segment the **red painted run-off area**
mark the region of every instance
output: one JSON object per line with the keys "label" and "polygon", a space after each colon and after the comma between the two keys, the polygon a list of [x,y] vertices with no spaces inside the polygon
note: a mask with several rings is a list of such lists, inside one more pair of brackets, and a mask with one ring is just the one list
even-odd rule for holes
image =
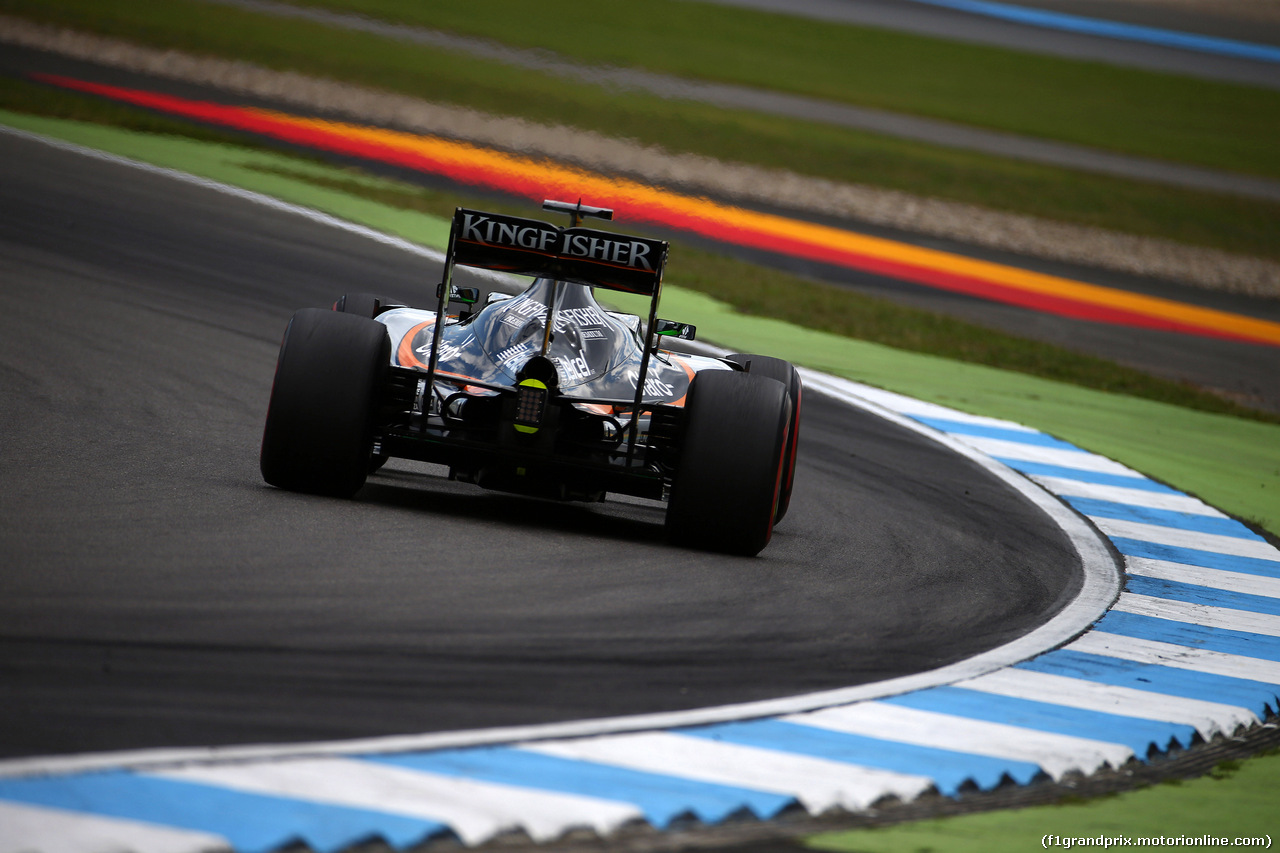
{"label": "red painted run-off area", "polygon": [[[40,81],[195,120],[236,129],[319,150],[371,160],[449,178],[454,181],[523,197],[540,204],[543,199],[568,195],[575,198],[593,189],[610,197],[587,200],[617,208],[620,218],[657,225],[731,244],[779,253],[1073,318],[1280,346],[1280,324],[1214,311],[933,252],[770,215],[766,215],[509,154],[436,140],[449,150],[432,148],[433,137],[411,137],[400,133],[183,98],[48,75],[32,75]],[[875,251],[860,251],[845,242],[874,245]],[[955,270],[967,266],[989,273],[976,275]],[[458,157],[459,148],[475,153],[470,157]]]}

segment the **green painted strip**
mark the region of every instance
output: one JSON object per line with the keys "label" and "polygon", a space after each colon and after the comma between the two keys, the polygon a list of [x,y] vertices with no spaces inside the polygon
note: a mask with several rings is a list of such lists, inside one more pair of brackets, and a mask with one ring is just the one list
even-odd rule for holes
{"label": "green painted strip", "polygon": [[[698,326],[706,338],[728,347],[771,354],[812,368],[970,412],[1012,420],[1042,430],[1088,450],[1111,458],[1280,534],[1280,426],[1210,414],[900,350],[736,313],[731,306],[679,287],[679,257],[669,265],[669,286],[664,290],[662,315]],[[264,171],[270,169],[391,186],[377,179],[281,155],[0,111],[0,123],[249,189],[332,214],[438,249],[446,246],[449,223],[444,219],[387,206]],[[623,309],[637,310],[621,299]]]}

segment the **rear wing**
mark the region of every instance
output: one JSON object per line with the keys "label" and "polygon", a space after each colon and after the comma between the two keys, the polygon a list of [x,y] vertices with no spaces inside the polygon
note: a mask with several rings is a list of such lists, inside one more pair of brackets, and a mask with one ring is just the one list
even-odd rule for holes
{"label": "rear wing", "polygon": [[[647,352],[653,348],[653,340],[659,329],[656,314],[669,247],[667,242],[580,227],[583,216],[612,219],[613,210],[548,200],[542,207],[571,215],[571,226],[563,229],[543,221],[461,208],[454,210],[442,281],[437,291],[437,316],[443,318],[447,302],[454,297],[453,271],[457,265],[535,276],[645,296],[651,299],[645,346]],[[428,367],[429,377],[434,378],[442,322],[437,322]],[[545,321],[548,336],[542,347],[545,355],[554,318],[554,303]],[[641,387],[647,367],[647,357],[642,366]]]}
{"label": "rear wing", "polygon": [[[453,291],[452,279],[454,267],[459,265],[552,279],[650,297],[650,309],[640,373],[637,382],[631,433],[634,448],[647,373],[658,325],[657,310],[669,246],[667,242],[580,227],[583,216],[612,219],[613,210],[547,200],[542,208],[571,214],[571,227],[560,228],[543,221],[461,208],[455,209],[438,297],[437,316],[428,366],[427,387],[431,388],[436,372],[444,311]],[[553,325],[554,304],[545,320],[547,336],[542,349],[545,355]]]}
{"label": "rear wing", "polygon": [[560,228],[541,221],[458,208],[453,218],[446,266],[460,265],[534,276],[539,276],[652,297],[658,296],[668,251],[668,242],[618,234],[580,227]]}

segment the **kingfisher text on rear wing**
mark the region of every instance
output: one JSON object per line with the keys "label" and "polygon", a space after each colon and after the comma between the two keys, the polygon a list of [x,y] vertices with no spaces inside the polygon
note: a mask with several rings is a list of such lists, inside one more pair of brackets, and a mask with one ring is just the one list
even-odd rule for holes
{"label": "kingfisher text on rear wing", "polygon": [[458,208],[453,219],[450,244],[452,263],[520,274],[543,276],[647,296],[654,296],[660,287],[668,250],[667,242],[579,227],[559,228],[541,221]]}

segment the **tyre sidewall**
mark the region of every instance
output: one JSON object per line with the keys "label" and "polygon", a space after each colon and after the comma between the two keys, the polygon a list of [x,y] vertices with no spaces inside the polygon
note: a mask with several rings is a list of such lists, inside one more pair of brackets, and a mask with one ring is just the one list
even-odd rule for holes
{"label": "tyre sidewall", "polygon": [[778,380],[787,386],[792,408],[788,442],[785,457],[782,482],[774,524],[780,522],[788,511],[795,480],[795,466],[798,446],[803,387],[799,373],[790,362],[773,357],[747,354],[730,354],[725,359],[749,369],[749,373]]}
{"label": "tyre sidewall", "polygon": [[286,329],[278,360],[262,443],[261,468],[266,482],[291,490],[343,496],[354,494],[363,484],[369,470],[376,394],[389,362],[389,339],[383,325],[365,317],[320,309],[304,309],[296,313]]}
{"label": "tyre sidewall", "polygon": [[756,555],[770,541],[782,475],[791,411],[787,389],[775,379],[738,372],[710,371],[695,376],[686,405],[686,423],[680,463],[673,483],[667,513],[667,526],[671,539],[678,544],[744,555]]}

